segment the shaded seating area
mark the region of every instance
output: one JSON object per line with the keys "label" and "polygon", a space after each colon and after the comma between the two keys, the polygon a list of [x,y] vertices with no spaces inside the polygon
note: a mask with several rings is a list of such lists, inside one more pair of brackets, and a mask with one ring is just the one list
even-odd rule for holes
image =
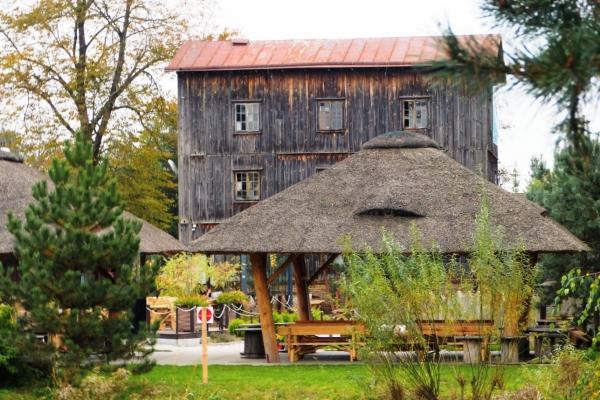
{"label": "shaded seating area", "polygon": [[[190,251],[212,254],[248,254],[251,262],[265,350],[268,362],[279,362],[276,333],[270,301],[269,286],[273,279],[289,267],[293,268],[300,321],[311,321],[308,286],[344,250],[339,238],[348,237],[348,245],[358,253],[368,247],[374,252],[382,251],[382,228],[404,249],[410,249],[414,239],[412,225],[419,231],[422,243],[435,243],[442,255],[467,255],[472,239],[481,191],[485,190],[493,214],[492,223],[505,231],[508,246],[522,246],[532,264],[536,263],[539,253],[571,253],[589,251],[589,247],[561,226],[546,216],[545,209],[486,181],[445,154],[437,143],[426,136],[411,132],[390,132],[365,143],[361,151],[329,168],[256,204],[226,221],[190,244]],[[314,275],[307,275],[306,255],[324,255],[328,257]],[[287,260],[271,276],[267,276],[267,258],[269,254],[287,255]],[[469,341],[469,330],[456,329],[448,338],[461,339],[465,347],[474,348],[479,338]],[[513,346],[517,327],[502,326],[509,345]],[[431,331],[436,341],[445,336],[434,327],[422,327]],[[319,336],[327,333],[316,324],[309,335]],[[299,348],[304,348],[299,339],[291,339]],[[530,307],[525,307],[520,316],[526,315]]]}

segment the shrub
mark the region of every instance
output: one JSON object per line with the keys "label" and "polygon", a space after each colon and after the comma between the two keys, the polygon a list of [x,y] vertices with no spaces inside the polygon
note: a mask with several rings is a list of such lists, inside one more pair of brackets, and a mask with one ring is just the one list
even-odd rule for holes
{"label": "shrub", "polygon": [[191,308],[195,306],[201,307],[205,307],[209,305],[208,300],[206,296],[194,295],[189,296],[183,296],[177,299],[174,304],[179,307]]}
{"label": "shrub", "polygon": [[19,354],[18,350],[10,345],[9,340],[16,328],[13,318],[15,311],[11,306],[0,304],[0,376],[15,375],[19,372],[16,363],[19,358]]}
{"label": "shrub", "polygon": [[280,315],[282,315],[282,322],[289,323],[296,322],[299,318],[298,314],[296,313],[292,313],[286,312]]}
{"label": "shrub", "polygon": [[593,359],[588,352],[575,349],[570,343],[555,351],[551,361],[555,368],[542,368],[537,372],[538,388],[544,398],[553,399],[555,398],[579,400],[600,398],[600,358]]}
{"label": "shrub", "polygon": [[80,387],[74,387],[69,385],[59,388],[56,398],[63,400],[89,400],[103,398],[113,398],[122,393],[131,374],[130,372],[123,368],[119,368],[109,377],[105,377],[100,375],[97,369],[81,381]]}
{"label": "shrub", "polygon": [[245,324],[246,322],[245,320],[238,318],[235,319],[231,320],[227,329],[228,333],[235,336],[242,337],[244,336],[244,332],[239,332],[234,329],[238,329],[241,324]]}
{"label": "shrub", "polygon": [[282,314],[279,313],[274,311],[272,314],[273,314],[273,319],[274,323],[280,323],[284,322]]}
{"label": "shrub", "polygon": [[241,305],[247,302],[248,298],[242,291],[236,290],[237,291],[224,292],[219,295],[216,300],[218,304],[232,304]]}
{"label": "shrub", "polygon": [[328,315],[321,312],[323,311],[316,309],[311,309],[312,316],[314,321],[322,320],[326,320],[324,321],[331,320],[331,317]]}

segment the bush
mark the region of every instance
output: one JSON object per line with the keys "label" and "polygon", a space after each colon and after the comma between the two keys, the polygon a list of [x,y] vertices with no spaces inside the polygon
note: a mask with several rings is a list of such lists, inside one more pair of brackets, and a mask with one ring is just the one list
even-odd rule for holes
{"label": "bush", "polygon": [[14,321],[14,317],[16,310],[11,306],[0,304],[0,387],[17,386],[27,385],[33,382],[39,383],[44,381],[50,376],[41,370],[35,368],[24,361],[21,352],[18,347],[17,340],[29,340],[21,333],[17,333]]}
{"label": "bush", "polygon": [[56,398],[63,400],[89,400],[101,398],[113,398],[124,391],[126,385],[131,373],[123,368],[119,368],[109,377],[101,376],[98,369],[83,379],[78,387],[67,385],[59,389]]}
{"label": "bush", "polygon": [[600,358],[593,359],[588,352],[576,349],[570,344],[568,344],[557,350],[552,358],[552,363],[557,368],[544,368],[539,370],[538,375],[538,388],[544,398],[552,399],[556,398],[565,399],[582,400],[587,399],[600,398]]}
{"label": "bush", "polygon": [[323,311],[316,309],[311,309],[312,316],[315,321],[323,320],[328,321],[326,320],[331,320],[331,317],[328,315],[321,312]]}
{"label": "bush", "polygon": [[273,314],[273,319],[274,323],[280,323],[284,322],[282,314],[279,313],[274,311],[272,314]]}
{"label": "bush", "polygon": [[242,337],[244,336],[244,332],[239,332],[234,329],[238,329],[241,324],[245,324],[246,322],[245,320],[238,318],[235,319],[231,320],[227,329],[228,333],[235,336]]}
{"label": "bush", "polygon": [[236,290],[237,291],[224,292],[219,295],[216,300],[218,304],[230,304],[241,305],[248,302],[248,298],[242,291]]}
{"label": "bush", "polygon": [[190,308],[196,306],[201,307],[205,307],[209,305],[208,299],[204,296],[196,295],[189,296],[183,296],[177,299],[174,304],[178,307],[183,307]]}
{"label": "bush", "polygon": [[9,338],[12,337],[16,327],[13,318],[15,314],[15,309],[7,305],[0,304],[0,376],[7,377],[10,375],[17,375],[19,371],[17,364],[20,357],[19,352],[16,348],[10,345]]}
{"label": "bush", "polygon": [[295,322],[299,319],[299,317],[297,313],[290,313],[286,312],[280,315],[282,315],[282,322],[286,323],[290,323]]}

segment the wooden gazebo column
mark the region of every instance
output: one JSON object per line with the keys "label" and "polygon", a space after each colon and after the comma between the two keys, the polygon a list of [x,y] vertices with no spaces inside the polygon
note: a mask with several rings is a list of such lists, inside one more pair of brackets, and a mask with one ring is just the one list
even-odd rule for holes
{"label": "wooden gazebo column", "polygon": [[294,280],[296,288],[297,301],[298,305],[298,312],[299,320],[307,321],[312,319],[308,287],[308,280],[305,256],[303,253],[293,261]]}
{"label": "wooden gazebo column", "polygon": [[278,350],[276,334],[267,282],[266,267],[266,253],[251,253],[250,258],[254,280],[256,299],[258,306],[262,333],[267,363],[279,363],[280,359]]}

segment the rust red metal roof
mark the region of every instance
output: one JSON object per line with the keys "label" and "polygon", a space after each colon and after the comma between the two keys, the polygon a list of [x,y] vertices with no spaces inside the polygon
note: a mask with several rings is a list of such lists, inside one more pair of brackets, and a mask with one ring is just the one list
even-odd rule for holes
{"label": "rust red metal roof", "polygon": [[[167,67],[165,71],[196,71],[262,69],[301,68],[383,67],[388,66],[409,66],[441,60],[446,56],[441,37],[430,36],[424,37],[341,39],[281,40],[253,41],[245,39],[236,39],[229,41],[189,41],[184,43]],[[500,56],[501,48],[501,35],[476,35],[458,37],[462,42],[473,38],[478,44]]]}

